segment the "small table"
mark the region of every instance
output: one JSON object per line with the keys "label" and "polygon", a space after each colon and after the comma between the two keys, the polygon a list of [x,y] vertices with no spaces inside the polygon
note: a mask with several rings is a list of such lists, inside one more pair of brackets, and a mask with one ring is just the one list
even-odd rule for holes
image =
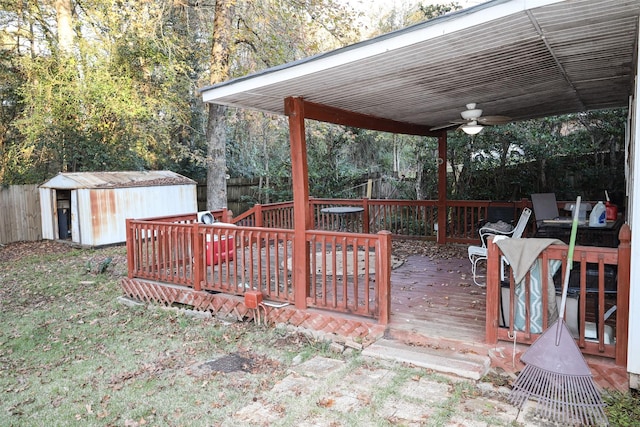
{"label": "small table", "polygon": [[[618,247],[619,243],[619,239],[618,235],[623,222],[621,218],[614,221],[608,221],[604,227],[592,227],[588,226],[588,222],[579,224],[576,237],[576,244],[586,246],[613,247]],[[555,238],[563,241],[568,244],[570,238],[572,222],[568,220],[545,220],[535,233],[535,237],[546,238]]]}
{"label": "small table", "polygon": [[329,207],[321,209],[321,213],[336,215],[338,219],[338,227],[337,229],[342,231],[347,230],[348,226],[348,220],[350,216],[364,211],[364,207],[348,206],[340,206],[336,207]]}

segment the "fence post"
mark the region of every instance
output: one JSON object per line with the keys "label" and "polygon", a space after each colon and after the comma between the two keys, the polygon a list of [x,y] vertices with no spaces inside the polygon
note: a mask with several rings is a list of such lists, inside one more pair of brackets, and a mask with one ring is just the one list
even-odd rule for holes
{"label": "fence post", "polygon": [[[132,227],[133,227],[131,219],[126,219],[126,248],[127,254],[128,276],[131,280],[134,276],[133,272],[135,267],[134,260],[134,248],[138,245],[134,245],[134,235]],[[138,237],[140,237],[139,233],[136,233]]]}
{"label": "fence post", "polygon": [[631,251],[630,241],[631,237],[631,231],[629,225],[625,223],[620,229],[619,236],[620,243],[618,247],[618,274],[617,297],[616,301],[617,305],[616,322],[616,365],[625,366],[627,362],[628,342],[629,310],[630,286],[630,273]]}
{"label": "fence post", "polygon": [[[308,216],[307,223],[310,224],[312,229],[316,229],[317,227],[316,214],[315,204],[313,202],[313,198],[309,197],[309,203]],[[295,223],[293,225],[294,229],[295,227]],[[295,221],[295,217],[294,220]]]}
{"label": "fence post", "polygon": [[392,232],[385,230],[376,233],[379,237],[379,256],[377,257],[378,263],[377,270],[380,276],[377,279],[377,284],[378,290],[377,294],[378,318],[378,323],[384,325],[388,324],[390,319],[391,303],[391,262],[392,240]]}
{"label": "fence post", "polygon": [[500,278],[499,274],[500,264],[500,251],[496,244],[493,242],[493,238],[489,238],[487,245],[488,253],[486,263],[486,313],[485,336],[485,342],[489,344],[493,344],[497,343],[498,337],[498,322],[500,299]]}
{"label": "fence post", "polygon": [[255,214],[254,212],[255,218],[255,227],[263,227],[263,217],[262,206],[261,204],[257,204],[254,206],[255,210]]}
{"label": "fence post", "polygon": [[369,199],[364,197],[363,201],[363,205],[362,224],[362,232],[366,234],[369,234]]}
{"label": "fence post", "polygon": [[[192,237],[191,241],[193,246],[193,274],[192,278],[193,282],[192,285],[194,290],[199,291],[201,290],[202,273],[204,270],[202,263],[203,258],[201,249],[203,245],[202,244],[201,234],[199,232],[199,225],[196,221],[196,223],[192,224]],[[210,251],[213,251],[213,242],[210,242],[211,246]],[[206,269],[206,262],[205,267]]]}

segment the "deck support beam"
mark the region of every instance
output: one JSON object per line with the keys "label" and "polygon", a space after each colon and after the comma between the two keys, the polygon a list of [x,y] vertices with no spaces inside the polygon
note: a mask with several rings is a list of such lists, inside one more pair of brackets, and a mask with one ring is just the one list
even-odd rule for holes
{"label": "deck support beam", "polygon": [[442,132],[438,138],[438,210],[437,208],[438,216],[437,244],[443,244],[447,243],[447,178],[447,139],[446,132]]}
{"label": "deck support beam", "polygon": [[295,304],[297,309],[306,309],[309,292],[310,262],[309,245],[306,239],[306,232],[314,227],[309,204],[309,185],[307,151],[305,135],[305,118],[331,123],[379,131],[425,136],[438,138],[438,220],[437,243],[446,244],[447,205],[446,157],[447,149],[447,138],[446,130],[432,131],[427,126],[398,122],[344,110],[338,108],[306,101],[300,97],[287,97],[284,101],[284,111],[289,120],[290,144],[291,151],[294,213],[294,247],[292,276],[295,290]]}
{"label": "deck support beam", "polygon": [[302,98],[296,97],[287,97],[285,101],[285,113],[288,117],[290,138],[294,211],[294,239],[293,268],[292,275],[295,293],[295,305],[297,309],[307,309],[308,283],[310,275],[310,263],[309,246],[306,240],[306,230],[312,229],[309,205],[309,195],[308,166],[304,118],[305,120],[304,102]]}

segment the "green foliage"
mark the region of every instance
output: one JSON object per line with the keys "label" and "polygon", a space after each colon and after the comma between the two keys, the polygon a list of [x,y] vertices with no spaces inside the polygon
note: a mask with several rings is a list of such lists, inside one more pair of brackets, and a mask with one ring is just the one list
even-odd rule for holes
{"label": "green foliage", "polygon": [[[55,10],[51,2],[32,0],[23,3],[2,2],[0,64],[0,183],[4,184],[40,183],[60,171],[171,169],[202,180],[208,163],[205,136],[207,113],[196,89],[208,82],[213,1],[188,3],[160,0],[153,2],[99,0],[71,1],[73,10],[74,46],[69,55],[61,53],[56,39]],[[559,198],[573,198],[578,190],[586,198],[600,198],[604,189],[621,199],[624,191],[624,144],[625,110],[609,110],[489,127],[473,138],[459,132],[448,133],[449,198],[517,199],[538,191],[555,191]],[[377,197],[430,199],[437,198],[437,141],[432,138],[420,138],[307,122],[310,193],[318,197],[360,197],[368,177],[380,178],[383,184]],[[236,1],[231,48],[231,76],[241,75],[352,43],[360,38],[353,11],[335,0],[278,1]],[[229,109],[226,118],[226,174],[236,177],[262,177],[254,202],[266,203],[291,199],[291,172],[289,138],[286,118]],[[460,9],[456,3],[431,6],[422,3],[395,7],[375,24],[377,31],[386,32]]]}
{"label": "green foliage", "polygon": [[624,167],[624,127],[627,113],[626,109],[616,109],[586,114],[568,115],[514,123],[508,125],[485,128],[482,133],[474,137],[469,145],[468,155],[471,159],[467,189],[468,194],[460,193],[461,198],[471,198],[501,200],[516,200],[537,192],[555,192],[559,200],[571,200],[579,193],[585,198],[591,200],[603,199],[605,189],[617,203],[623,203],[625,182]]}
{"label": "green foliage", "polygon": [[416,4],[407,2],[405,3],[401,2],[398,6],[396,2],[390,10],[378,17],[373,34],[382,34],[403,28],[417,23],[435,18],[463,8],[458,3],[454,2],[446,4],[433,4],[420,2]]}
{"label": "green foliage", "polygon": [[[193,172],[192,164],[204,164],[203,154],[202,107],[194,90],[200,49],[193,47],[189,37],[188,17],[179,8],[169,7],[170,2],[120,2],[117,8],[109,0],[93,0],[80,6],[74,3],[77,21],[76,45],[72,56],[60,55],[52,40],[39,36],[47,33],[49,20],[43,17],[35,20],[38,27],[29,34],[37,47],[50,45],[49,54],[24,55],[18,48],[12,58],[11,65],[19,70],[22,77],[17,84],[21,109],[8,124],[16,133],[4,145],[0,180],[6,183],[22,183],[39,182],[60,171],[184,168]],[[13,15],[16,26],[22,20],[33,19],[30,10],[16,8]],[[51,12],[46,7],[42,7],[43,16]]]}
{"label": "green foliage", "polygon": [[603,399],[606,404],[605,410],[609,423],[613,426],[628,427],[637,425],[638,421],[640,418],[640,394],[636,391],[629,391],[625,393],[613,390],[603,395]]}
{"label": "green foliage", "polygon": [[457,3],[453,2],[448,4],[419,4],[418,9],[423,16],[423,19],[429,20],[448,13],[458,10],[463,8]]}

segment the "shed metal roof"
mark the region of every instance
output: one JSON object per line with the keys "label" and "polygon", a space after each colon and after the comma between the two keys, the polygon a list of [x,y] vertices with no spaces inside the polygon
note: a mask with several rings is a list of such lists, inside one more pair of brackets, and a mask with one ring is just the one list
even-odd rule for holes
{"label": "shed metal roof", "polygon": [[50,180],[39,186],[43,188],[68,189],[94,189],[121,188],[151,186],[190,185],[195,185],[196,181],[171,171],[164,171],[129,171],[107,172],[88,172],[60,173]]}
{"label": "shed metal roof", "polygon": [[298,96],[309,101],[363,114],[419,125],[439,126],[460,118],[460,113],[467,103],[478,103],[484,115],[506,115],[518,120],[607,108],[628,106],[636,70],[640,0],[494,0],[350,46],[283,65],[202,89],[203,101],[284,115],[284,98]]}

